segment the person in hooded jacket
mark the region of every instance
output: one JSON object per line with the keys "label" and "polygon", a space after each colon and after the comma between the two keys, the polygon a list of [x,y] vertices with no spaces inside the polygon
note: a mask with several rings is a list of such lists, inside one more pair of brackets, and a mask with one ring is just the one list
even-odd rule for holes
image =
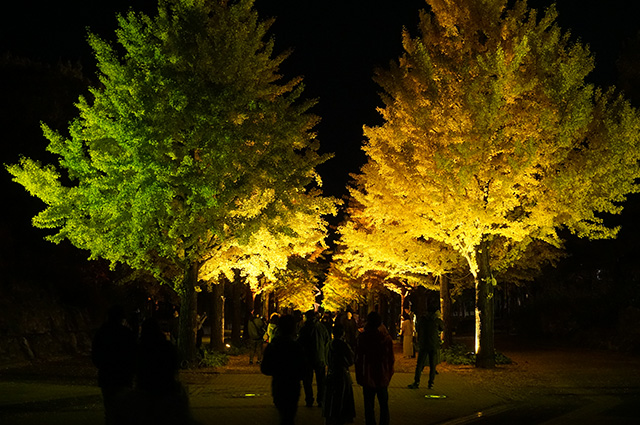
{"label": "person in hooded jacket", "polygon": [[390,420],[388,400],[388,387],[394,372],[394,363],[393,342],[389,333],[382,323],[381,317],[376,311],[368,314],[364,330],[358,337],[356,352],[355,369],[357,382],[363,389],[365,420],[366,425],[376,425],[375,410],[375,400],[377,396],[380,409],[380,425],[388,425]]}

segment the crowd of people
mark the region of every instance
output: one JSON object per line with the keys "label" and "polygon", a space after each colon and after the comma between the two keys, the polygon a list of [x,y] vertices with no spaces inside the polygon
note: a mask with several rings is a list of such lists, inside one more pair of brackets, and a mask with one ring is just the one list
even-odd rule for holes
{"label": "crowd of people", "polygon": [[[267,325],[257,316],[252,319],[256,328],[265,327],[264,340],[267,344],[261,359],[261,372],[272,377],[272,396],[283,425],[293,425],[302,391],[306,407],[320,406],[327,425],[339,425],[353,422],[356,415],[350,366],[354,366],[356,381],[363,389],[365,424],[376,425],[375,405],[377,400],[379,408],[379,425],[388,425],[390,421],[388,386],[394,373],[394,355],[392,338],[377,312],[369,313],[364,323],[359,325],[351,312],[346,312],[333,319],[327,312],[321,315],[313,309],[305,313],[303,321],[293,315],[271,314]],[[432,388],[435,376],[442,322],[435,313],[421,315],[414,327],[415,316],[408,310],[404,313],[402,327],[403,355],[413,357],[416,349],[419,353],[416,365],[414,382],[408,388],[418,389],[422,372],[428,361],[430,368],[428,387]],[[316,386],[314,395],[313,379],[315,375]],[[260,330],[250,334],[260,335]]]}
{"label": "crowd of people", "polygon": [[[293,425],[302,392],[307,407],[319,406],[326,425],[340,425],[353,422],[356,415],[352,377],[349,369],[354,365],[356,381],[363,389],[365,425],[377,424],[375,412],[376,398],[379,408],[379,425],[388,425],[390,421],[388,386],[394,373],[394,359],[393,341],[378,312],[371,312],[361,324],[349,310],[334,318],[329,314],[310,310],[303,315],[298,312],[292,315],[273,313],[266,322],[257,314],[251,315],[246,329],[249,346],[249,363],[258,362],[262,373],[272,377],[272,397],[283,425]],[[179,361],[176,348],[155,319],[147,319],[139,326],[127,326],[123,307],[115,306],[109,312],[108,319],[95,335],[92,350],[92,359],[98,370],[98,382],[103,394],[106,424],[196,424],[190,413],[187,393],[177,378]],[[442,324],[436,312],[420,316],[417,320],[409,309],[404,311],[401,329],[404,357],[413,357],[418,350],[414,381],[408,388],[418,389],[423,368],[429,363],[429,389],[434,384]]]}

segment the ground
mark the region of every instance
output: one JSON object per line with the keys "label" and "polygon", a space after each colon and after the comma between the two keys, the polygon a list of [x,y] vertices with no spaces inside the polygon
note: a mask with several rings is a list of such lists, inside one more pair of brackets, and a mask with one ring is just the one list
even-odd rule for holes
{"label": "ground", "polygon": [[[520,338],[501,338],[495,342],[497,349],[512,359],[512,363],[491,369],[478,369],[471,366],[439,365],[434,389],[409,390],[406,385],[412,381],[415,359],[402,358],[400,344],[396,344],[396,372],[389,389],[393,421],[402,424],[546,424],[636,424],[639,416],[635,411],[640,403],[640,357],[605,351],[599,351],[524,340]],[[101,400],[96,387],[96,372],[87,356],[41,363],[0,368],[0,424],[38,424],[46,414],[48,423],[63,423],[67,425],[89,423],[86,418],[100,418]],[[249,365],[248,355],[231,356],[228,364],[221,368],[204,368],[181,371],[180,379],[188,387],[194,413],[203,423],[248,423],[260,417],[259,423],[270,424],[277,420],[270,401],[269,378],[260,374],[258,364]],[[303,409],[299,411],[299,423],[310,425],[321,423],[320,411]],[[357,409],[362,408],[361,391],[355,387]],[[361,410],[357,410],[356,425],[362,424]]]}

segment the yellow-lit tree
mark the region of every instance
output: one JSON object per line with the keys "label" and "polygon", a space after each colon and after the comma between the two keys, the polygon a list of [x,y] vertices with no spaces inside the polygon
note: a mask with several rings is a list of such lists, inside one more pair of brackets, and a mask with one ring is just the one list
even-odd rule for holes
{"label": "yellow-lit tree", "polygon": [[[436,241],[413,237],[394,220],[384,221],[376,226],[368,221],[361,205],[351,198],[347,219],[338,229],[340,236],[338,243],[339,249],[333,257],[336,268],[343,270],[343,274],[350,275],[355,279],[366,281],[366,277],[371,274],[385,277],[381,282],[385,287],[401,296],[402,306],[406,296],[418,286],[424,286],[430,289],[437,289],[433,276],[442,276],[462,267],[462,257],[446,245]],[[341,282],[348,285],[351,280],[332,281],[332,286]]]}
{"label": "yellow-lit tree", "polygon": [[322,288],[323,296],[323,304],[328,310],[337,311],[345,309],[350,305],[354,303],[360,304],[365,302],[366,298],[365,286],[363,282],[364,279],[353,275],[343,268],[341,263],[333,260],[330,265]]}
{"label": "yellow-lit tree", "polygon": [[287,268],[279,272],[274,287],[276,298],[280,306],[306,311],[314,307],[315,303],[317,302],[316,297],[320,290],[319,288],[321,279],[324,275],[324,265],[318,261],[318,257],[311,256],[307,259],[300,257],[290,257]]}
{"label": "yellow-lit tree", "polygon": [[298,193],[295,205],[302,208],[293,208],[285,202],[274,200],[275,214],[271,220],[261,223],[243,238],[229,238],[223,241],[204,258],[200,273],[200,279],[211,284],[215,284],[216,279],[222,274],[232,281],[236,270],[240,272],[240,276],[247,280],[254,295],[264,290],[265,282],[273,282],[277,280],[277,274],[287,269],[290,258],[304,258],[314,261],[327,247],[325,239],[328,225],[325,216],[336,214],[337,209],[335,198],[322,197],[318,191],[311,191],[307,193]]}
{"label": "yellow-lit tree", "polygon": [[385,124],[375,127],[365,127],[367,163],[362,169],[352,195],[364,208],[363,214],[371,225],[379,229],[392,222],[414,239],[434,240],[449,246],[465,259],[476,283],[477,367],[495,366],[493,335],[493,290],[496,282],[491,268],[490,243],[497,238],[516,243],[537,240],[557,246],[561,243],[557,230],[564,227],[582,238],[615,238],[617,229],[606,227],[600,213],[620,213],[627,194],[638,191],[634,182],[639,176],[640,115],[612,90],[601,90],[584,81],[595,65],[587,47],[575,42],[556,25],[556,8],[550,7],[541,17],[522,0],[507,9],[507,0],[429,0],[431,13],[421,12],[418,37],[403,33],[404,54],[387,69],[376,72],[376,80],[383,89],[384,107],[380,109]]}
{"label": "yellow-lit tree", "polygon": [[[224,292],[215,286],[224,281],[237,283],[246,280],[253,298],[259,293],[277,291],[282,297],[281,302],[310,306],[313,301],[313,288],[317,283],[317,276],[312,278],[316,260],[326,249],[327,222],[324,215],[334,215],[337,209],[335,199],[322,197],[316,190],[308,193],[298,193],[296,205],[305,205],[309,208],[302,208],[291,211],[291,207],[279,200],[275,200],[274,206],[276,213],[273,218],[262,223],[244,238],[230,237],[225,239],[205,256],[199,274],[199,279],[205,287],[222,297]],[[217,314],[212,321],[212,338],[220,337],[218,341],[214,341],[214,345],[222,346],[223,330],[223,322]],[[309,270],[303,272],[299,265],[300,261],[309,266]]]}
{"label": "yellow-lit tree", "polygon": [[[384,222],[382,228],[377,228],[367,223],[367,218],[362,207],[352,200],[347,210],[348,218],[338,229],[340,234],[339,249],[334,256],[334,269],[343,270],[342,274],[360,280],[369,273],[384,274],[385,278],[382,282],[387,288],[401,295],[402,299],[412,290],[419,286],[441,291],[440,301],[445,323],[445,333],[451,335],[452,331],[449,314],[451,301],[449,291],[460,294],[463,289],[468,287],[468,280],[458,277],[469,274],[468,264],[460,254],[442,242],[417,238],[394,221]],[[562,250],[547,243],[529,238],[519,241],[496,237],[491,241],[490,252],[491,256],[490,260],[498,277],[506,282],[518,284],[531,280],[538,275],[543,266],[549,264],[554,265],[556,260],[561,256]],[[349,287],[350,279],[330,279],[328,290],[337,293]],[[455,279],[449,280],[450,275],[459,276]],[[455,287],[449,288],[451,282]]]}

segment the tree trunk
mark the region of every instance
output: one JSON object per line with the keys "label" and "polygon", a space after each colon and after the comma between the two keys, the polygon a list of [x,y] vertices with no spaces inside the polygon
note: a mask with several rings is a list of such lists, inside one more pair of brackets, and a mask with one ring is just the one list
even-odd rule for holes
{"label": "tree trunk", "polygon": [[489,242],[485,235],[476,250],[476,259],[478,267],[477,277],[475,277],[476,293],[476,339],[477,343],[476,358],[476,367],[483,368],[491,368],[495,367],[494,326],[494,280],[490,266],[489,259]]}
{"label": "tree trunk", "polygon": [[252,289],[251,290],[251,285],[247,283],[243,286],[245,293],[245,307],[246,305],[245,313],[245,317],[243,323],[243,330],[244,328],[243,338],[245,341],[249,341],[249,336],[247,331],[248,329],[248,323],[249,319],[253,317],[254,313],[255,301],[255,295]]}
{"label": "tree trunk", "polygon": [[402,323],[405,311],[405,306],[406,298],[408,291],[408,289],[403,288],[401,291],[401,307],[399,316],[397,321],[398,329],[402,329]]}
{"label": "tree trunk", "polygon": [[211,303],[213,310],[211,318],[211,334],[210,347],[212,350],[220,352],[224,350],[224,286],[224,280],[221,280],[212,286],[211,296],[212,298]]}
{"label": "tree trunk", "polygon": [[261,292],[260,294],[260,298],[262,307],[262,316],[267,320],[267,322],[270,317],[271,312],[269,310],[269,305],[270,291],[269,293],[265,292]]}
{"label": "tree trunk", "polygon": [[186,362],[190,363],[194,361],[196,357],[196,325],[197,303],[197,293],[195,289],[196,288],[199,265],[195,263],[186,270],[180,290],[180,296],[181,302],[179,316],[178,351],[181,362]]}
{"label": "tree trunk", "polygon": [[374,291],[370,288],[368,292],[367,305],[367,314],[371,312],[375,311],[375,295]]}
{"label": "tree trunk", "polygon": [[242,307],[241,302],[243,286],[242,279],[237,274],[232,285],[232,310],[231,337],[231,342],[234,347],[240,347],[241,343],[242,313]]}
{"label": "tree trunk", "polygon": [[389,332],[392,338],[395,339],[394,336],[393,329],[391,328],[391,324],[389,320],[389,302],[388,298],[385,294],[381,293],[379,300],[379,312],[382,318],[382,322],[385,326]]}
{"label": "tree trunk", "polygon": [[453,343],[452,314],[452,305],[450,293],[449,277],[445,274],[440,276],[440,298],[442,318],[444,324],[443,337],[443,344],[442,348],[450,348]]}

